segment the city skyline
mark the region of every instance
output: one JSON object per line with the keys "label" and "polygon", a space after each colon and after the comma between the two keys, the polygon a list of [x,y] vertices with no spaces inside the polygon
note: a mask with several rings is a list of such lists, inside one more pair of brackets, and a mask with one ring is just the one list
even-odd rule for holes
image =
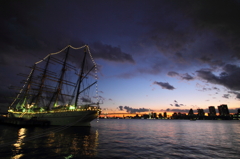
{"label": "city skyline", "polygon": [[198,109],[194,111],[192,108],[186,112],[166,112],[168,111],[162,112],[156,112],[152,110],[153,111],[145,112],[125,113],[108,113],[108,111],[107,110],[103,110],[100,116],[100,118],[123,118],[127,117],[142,118],[144,117],[144,119],[150,118],[150,115],[153,119],[157,118],[164,119],[191,119],[201,117],[198,119],[204,119],[203,117],[208,117],[205,119],[209,120],[215,120],[220,119],[227,120],[231,119],[238,120],[240,117],[240,109],[238,109],[234,112],[232,114],[229,110],[227,105],[221,104],[223,105],[217,106],[217,112],[214,106],[209,106],[208,110],[206,109]]}
{"label": "city skyline", "polygon": [[10,103],[16,92],[7,88],[13,85],[19,85],[18,73],[28,73],[29,69],[25,66],[30,66],[50,53],[58,51],[70,44],[75,47],[79,47],[88,44],[94,59],[98,66],[98,93],[101,98],[101,107],[113,113],[153,110],[157,112],[184,112],[189,110],[206,109],[210,106],[228,105],[229,111],[233,113],[240,108],[240,67],[239,63],[240,59],[240,21],[238,17],[240,13],[240,2],[236,0],[203,0],[197,1],[179,0],[155,0],[112,1],[108,0],[76,1],[55,0],[51,1],[19,1],[1,1],[1,20],[4,24],[0,26],[1,35],[0,40],[0,100],[1,106]]}
{"label": "city skyline", "polygon": [[[202,109],[205,113],[203,114],[208,115],[209,112],[210,114],[210,108],[208,107],[213,107],[215,111],[216,114],[219,114],[218,108],[220,105],[217,106],[208,106],[205,108],[204,109],[200,108],[180,109],[168,109],[164,110],[152,109],[141,108],[137,109],[129,107],[124,108],[124,107],[113,110],[114,109],[103,108],[102,111],[104,113],[106,113],[110,115],[116,115],[116,114],[120,115],[127,114],[131,116],[138,114],[148,114],[150,112],[162,113],[166,112],[170,114],[173,113],[183,113],[188,114],[189,112],[189,110],[193,110],[193,114],[198,114],[198,109]],[[228,108],[230,114],[234,114],[238,112],[239,108],[235,108],[231,109]],[[225,105],[226,104],[221,104],[221,105]]]}

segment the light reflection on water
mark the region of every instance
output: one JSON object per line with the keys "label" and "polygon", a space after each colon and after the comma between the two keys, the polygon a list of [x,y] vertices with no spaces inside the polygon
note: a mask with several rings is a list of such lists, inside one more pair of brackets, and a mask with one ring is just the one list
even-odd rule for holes
{"label": "light reflection on water", "polygon": [[239,150],[240,144],[240,121],[204,121],[196,120],[198,121],[178,120],[136,120],[132,119],[126,120],[100,120],[98,127],[99,133],[105,137],[99,137],[98,157],[104,158],[106,153],[111,157],[108,158],[123,156],[127,158],[240,158],[240,154]]}
{"label": "light reflection on water", "polygon": [[24,155],[20,153],[22,152],[21,151],[22,147],[20,146],[24,145],[23,140],[26,136],[25,133],[26,133],[26,129],[24,128],[20,128],[18,134],[18,138],[16,142],[15,144],[14,142],[13,146],[15,147],[13,150],[13,154],[14,154],[12,158],[14,159],[18,159],[22,157]]}
{"label": "light reflection on water", "polygon": [[[240,121],[198,121],[176,120],[146,120],[100,119],[99,122],[93,120],[91,128],[75,127],[69,128],[65,130],[57,132],[53,131],[48,131],[50,129],[44,128],[18,128],[10,126],[4,126],[0,125],[0,145],[14,140],[14,142],[3,148],[0,148],[0,153],[3,157],[8,158],[70,158],[139,158],[205,158],[240,158]],[[47,132],[47,135],[43,137],[34,139],[29,138],[30,136],[42,133],[43,132]]]}
{"label": "light reflection on water", "polygon": [[[96,156],[96,152],[98,143],[97,144],[98,138],[98,130],[91,130],[91,128],[77,127],[71,127],[59,132],[49,131],[49,128],[18,128],[11,126],[4,126],[0,125],[0,134],[1,138],[0,139],[2,145],[0,149],[0,158],[10,158],[14,159],[23,158],[63,158],[86,157],[92,157]],[[41,135],[40,134],[48,132],[46,136],[40,138],[36,138]],[[19,131],[18,136],[14,133],[12,133],[15,131]],[[11,144],[15,137],[17,141],[15,139],[15,143]],[[9,143],[5,147],[4,143]],[[36,136],[33,140],[32,136]],[[7,135],[11,133],[14,135]]]}

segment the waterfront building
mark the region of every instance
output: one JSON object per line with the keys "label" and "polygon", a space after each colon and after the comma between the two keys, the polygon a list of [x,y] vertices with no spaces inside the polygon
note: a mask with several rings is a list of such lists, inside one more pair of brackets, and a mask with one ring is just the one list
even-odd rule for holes
{"label": "waterfront building", "polygon": [[152,113],[152,117],[154,118],[157,118],[157,113]]}
{"label": "waterfront building", "polygon": [[164,112],[164,118],[167,118],[167,114],[168,113]]}
{"label": "waterfront building", "polygon": [[189,116],[193,116],[194,114],[192,109],[190,109],[188,115]]}
{"label": "waterfront building", "polygon": [[218,105],[219,116],[229,116],[230,114],[229,113],[228,106],[224,104],[223,104],[219,106]]}
{"label": "waterfront building", "polygon": [[172,117],[174,120],[177,116],[177,113],[175,111],[172,115]]}
{"label": "waterfront building", "polygon": [[144,119],[148,119],[149,118],[149,114],[143,114],[142,117]]}
{"label": "waterfront building", "polygon": [[216,116],[216,111],[214,106],[209,106],[209,116]]}
{"label": "waterfront building", "polygon": [[233,116],[233,120],[240,120],[240,113],[235,113]]}
{"label": "waterfront building", "polygon": [[198,116],[205,116],[205,113],[203,109],[197,109],[198,113]]}
{"label": "waterfront building", "polygon": [[163,118],[162,114],[160,112],[158,116],[159,118]]}

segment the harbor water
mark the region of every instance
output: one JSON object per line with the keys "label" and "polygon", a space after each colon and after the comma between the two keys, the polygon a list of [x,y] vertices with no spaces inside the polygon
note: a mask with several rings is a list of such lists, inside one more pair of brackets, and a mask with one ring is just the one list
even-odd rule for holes
{"label": "harbor water", "polygon": [[219,158],[240,159],[240,121],[226,120],[198,120],[194,121],[184,120],[158,120],[124,119],[100,119],[91,122],[92,127],[62,127],[26,128],[7,125],[0,125],[0,159],[11,158],[15,159],[36,158],[56,158],[62,159],[95,158],[99,159],[112,158],[137,158],[151,158],[176,159],[180,158],[193,159]]}

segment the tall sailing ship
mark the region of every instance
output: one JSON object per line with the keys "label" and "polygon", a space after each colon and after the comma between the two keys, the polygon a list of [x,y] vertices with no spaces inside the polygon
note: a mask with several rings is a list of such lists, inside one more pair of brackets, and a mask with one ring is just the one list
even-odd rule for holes
{"label": "tall sailing ship", "polygon": [[[77,48],[69,45],[58,52],[49,54],[45,58],[33,64],[29,75],[19,74],[27,79],[23,81],[23,86],[12,103],[9,108],[7,117],[4,122],[7,123],[22,125],[41,125],[45,124],[54,125],[90,126],[90,122],[96,118],[97,118],[101,111],[99,104],[100,100],[97,92],[97,66],[91,54],[89,47],[87,45]],[[78,59],[79,56],[82,59]]]}

